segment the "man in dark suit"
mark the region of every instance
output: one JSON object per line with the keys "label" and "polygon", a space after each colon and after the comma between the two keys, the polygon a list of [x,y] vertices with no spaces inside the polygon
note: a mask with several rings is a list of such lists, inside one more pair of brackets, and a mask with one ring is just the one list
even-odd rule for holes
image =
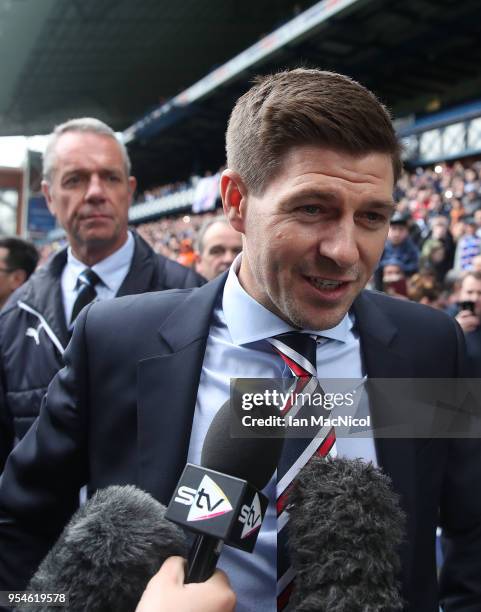
{"label": "man in dark suit", "polygon": [[[130,161],[125,147],[106,124],[91,118],[70,120],[57,127],[51,136],[44,157],[44,178],[42,186],[49,207],[67,233],[69,246],[58,253],[11,296],[0,317],[0,347],[1,369],[0,396],[0,474],[5,461],[15,442],[22,438],[38,414],[41,400],[50,381],[62,365],[62,355],[70,338],[73,322],[80,308],[90,299],[104,300],[112,297],[158,290],[201,286],[205,281],[193,271],[156,253],[134,232],[128,230],[128,213],[136,183],[130,172]],[[95,272],[96,284],[85,298],[83,275],[86,270]]]}
{"label": "man in dark suit", "polygon": [[[449,378],[462,375],[464,347],[458,325],[441,312],[362,290],[381,256],[393,208],[392,191],[401,166],[399,147],[387,112],[369,91],[346,77],[320,71],[299,69],[264,78],[239,100],[230,119],[227,135],[228,169],[223,173],[221,187],[224,209],[234,229],[243,233],[243,251],[228,272],[201,288],[130,297],[90,306],[81,314],[65,356],[66,366],[52,381],[37,422],[10,457],[0,483],[0,589],[22,588],[72,512],[78,487],[87,482],[90,492],[110,484],[134,483],[165,503],[169,501],[186,460],[197,460],[205,432],[218,407],[229,395],[229,377],[283,376],[285,366],[268,341],[274,335],[298,329],[323,338],[317,346],[317,371],[320,376],[343,376]],[[402,587],[410,612],[436,612],[440,596],[447,611],[467,612],[481,607],[481,497],[478,492],[481,463],[480,444],[471,440],[378,440],[367,442],[361,454],[376,461],[390,475],[407,516],[406,539],[402,548]],[[231,555],[225,567],[238,597],[238,610],[275,610],[275,532],[265,523],[254,554],[247,558]],[[439,595],[434,553],[438,519],[446,537],[446,558]],[[372,403],[373,418],[384,407]]]}

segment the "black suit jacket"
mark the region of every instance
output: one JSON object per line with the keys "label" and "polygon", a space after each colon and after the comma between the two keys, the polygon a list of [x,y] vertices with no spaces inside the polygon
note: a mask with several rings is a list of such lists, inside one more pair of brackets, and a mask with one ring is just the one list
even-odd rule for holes
{"label": "black suit jacket", "polygon": [[[167,504],[186,461],[197,392],[212,312],[225,280],[225,275],[199,289],[171,291],[123,298],[90,306],[79,317],[71,344],[65,354],[66,365],[53,380],[34,426],[11,455],[0,483],[0,589],[22,588],[72,512],[79,487],[87,481],[90,491],[113,484],[135,484]],[[439,516],[448,537],[447,560],[441,586],[447,610],[468,612],[481,609],[481,495],[480,491],[481,453],[477,440],[376,440],[379,463],[390,476],[408,518],[406,540],[401,550],[403,594],[415,612],[437,612],[438,591],[434,553],[435,531]],[[354,305],[365,367],[370,377],[454,377],[461,373],[464,348],[458,326],[439,311],[364,291]]]}

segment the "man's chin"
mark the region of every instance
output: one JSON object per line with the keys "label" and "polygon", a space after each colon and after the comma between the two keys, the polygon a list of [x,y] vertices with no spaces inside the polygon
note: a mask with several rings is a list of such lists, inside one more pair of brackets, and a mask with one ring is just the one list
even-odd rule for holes
{"label": "man's chin", "polygon": [[112,229],[114,228],[100,227],[92,228],[78,232],[74,238],[74,242],[86,249],[98,251],[104,249],[109,249],[119,241],[119,234]]}
{"label": "man's chin", "polygon": [[293,307],[286,309],[286,315],[284,318],[289,320],[292,325],[300,329],[320,330],[326,330],[336,327],[342,320],[351,307],[352,303],[351,302],[330,306],[331,307],[321,306],[314,308],[310,304],[303,309],[299,303]]}

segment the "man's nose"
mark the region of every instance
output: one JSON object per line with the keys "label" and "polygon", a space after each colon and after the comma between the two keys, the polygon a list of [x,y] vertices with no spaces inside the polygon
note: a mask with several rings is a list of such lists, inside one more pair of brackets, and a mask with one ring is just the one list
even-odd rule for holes
{"label": "man's nose", "polygon": [[321,237],[319,244],[319,251],[321,256],[330,259],[340,268],[348,269],[359,262],[359,251],[357,243],[357,238],[356,227],[353,220],[341,220]]}
{"label": "man's nose", "polygon": [[88,201],[96,201],[105,199],[104,187],[102,182],[100,178],[97,174],[92,174],[89,181],[85,195],[85,199]]}
{"label": "man's nose", "polygon": [[234,260],[237,254],[232,250],[228,249],[227,248],[223,254],[222,259],[223,263],[230,265]]}

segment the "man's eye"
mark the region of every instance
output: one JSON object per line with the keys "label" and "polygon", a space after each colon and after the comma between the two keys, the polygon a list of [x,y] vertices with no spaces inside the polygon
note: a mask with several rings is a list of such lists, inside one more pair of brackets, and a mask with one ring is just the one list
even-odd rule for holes
{"label": "man's eye", "polygon": [[298,209],[302,212],[307,214],[308,215],[312,216],[317,214],[320,212],[320,208],[318,206],[312,205],[303,205]]}
{"label": "man's eye", "polygon": [[367,211],[369,212],[364,213],[364,217],[369,223],[373,225],[382,224],[386,222],[387,222],[387,217],[384,215],[380,213],[371,211]]}
{"label": "man's eye", "polygon": [[63,181],[63,184],[68,187],[69,186],[73,186],[77,185],[80,181],[80,178],[77,176],[70,176]]}
{"label": "man's eye", "polygon": [[221,246],[215,246],[210,249],[209,252],[210,255],[223,255],[225,252],[225,248]]}

